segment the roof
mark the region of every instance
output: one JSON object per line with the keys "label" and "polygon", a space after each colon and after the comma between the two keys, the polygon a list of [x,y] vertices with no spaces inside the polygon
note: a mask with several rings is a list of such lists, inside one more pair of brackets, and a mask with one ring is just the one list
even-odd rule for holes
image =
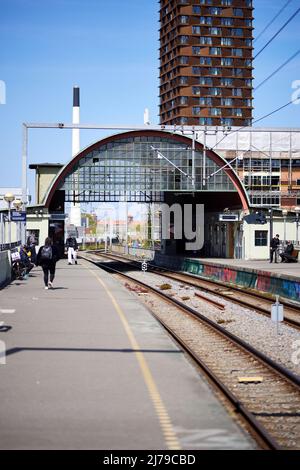
{"label": "roof", "polygon": [[34,163],[29,165],[29,169],[36,169],[40,167],[51,167],[55,168],[59,167],[60,168],[64,166],[63,164],[59,163]]}

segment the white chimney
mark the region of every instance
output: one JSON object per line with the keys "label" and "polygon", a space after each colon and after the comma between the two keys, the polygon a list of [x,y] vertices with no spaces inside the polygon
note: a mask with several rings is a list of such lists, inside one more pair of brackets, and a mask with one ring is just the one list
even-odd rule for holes
{"label": "white chimney", "polygon": [[150,118],[149,109],[147,108],[145,108],[144,113],[144,125],[150,125]]}
{"label": "white chimney", "polygon": [[[73,89],[73,118],[72,123],[75,124],[79,124],[80,122],[80,90],[78,86],[74,86]],[[78,129],[73,129],[72,132],[72,157],[74,157],[80,150],[80,130]]]}

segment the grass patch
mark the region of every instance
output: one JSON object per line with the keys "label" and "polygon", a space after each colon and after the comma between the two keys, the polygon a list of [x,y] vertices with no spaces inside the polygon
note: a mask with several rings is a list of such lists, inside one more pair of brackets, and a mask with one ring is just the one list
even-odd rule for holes
{"label": "grass patch", "polygon": [[160,290],[168,290],[172,288],[173,287],[169,284],[167,283],[163,283],[165,284],[162,284],[159,286]]}

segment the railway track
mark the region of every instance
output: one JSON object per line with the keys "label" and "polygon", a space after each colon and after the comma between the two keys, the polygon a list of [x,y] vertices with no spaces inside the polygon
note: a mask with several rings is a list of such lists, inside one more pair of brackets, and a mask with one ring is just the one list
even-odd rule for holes
{"label": "railway track", "polygon": [[[271,307],[274,302],[272,298],[266,298],[262,293],[246,291],[236,286],[225,286],[220,282],[212,280],[203,279],[195,275],[187,273],[181,273],[153,265],[154,264],[148,263],[148,270],[164,277],[181,282],[189,286],[197,287],[204,291],[234,303],[254,310],[258,313],[268,317],[271,315]],[[284,306],[284,323],[300,330],[300,307],[290,305],[283,299],[279,299]],[[121,255],[112,254],[94,253],[99,256],[118,261],[118,260],[129,263],[136,267],[141,263],[125,257]],[[205,299],[208,303],[210,301],[209,297]]]}
{"label": "railway track", "polygon": [[[158,305],[152,300],[152,309],[153,314],[205,373],[221,393],[229,400],[236,410],[244,419],[262,447],[275,450],[284,449],[300,449],[300,377],[275,362],[260,351],[207,318],[194,309],[171,297],[157,289],[105,263],[91,259],[86,255],[85,259],[113,274],[120,276],[128,283],[137,286],[157,299]],[[161,299],[165,302],[168,308],[161,309]]]}

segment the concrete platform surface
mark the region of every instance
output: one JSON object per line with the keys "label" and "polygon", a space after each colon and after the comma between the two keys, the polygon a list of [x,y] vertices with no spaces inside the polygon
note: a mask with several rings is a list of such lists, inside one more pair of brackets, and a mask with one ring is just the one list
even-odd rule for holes
{"label": "concrete platform surface", "polygon": [[54,290],[43,290],[41,268],[34,269],[28,281],[17,281],[0,291],[0,321],[5,322],[0,331],[0,340],[6,342],[6,364],[0,364],[0,449],[253,449],[256,445],[232,419],[193,366],[148,311],[136,298],[108,274],[81,259],[78,266],[68,266],[66,260],[58,262]]}

